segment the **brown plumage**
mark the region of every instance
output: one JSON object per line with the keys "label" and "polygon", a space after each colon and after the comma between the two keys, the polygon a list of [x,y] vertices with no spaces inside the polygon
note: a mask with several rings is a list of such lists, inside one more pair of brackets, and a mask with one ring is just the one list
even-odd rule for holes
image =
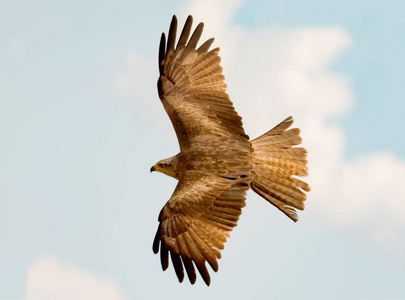
{"label": "brown plumage", "polygon": [[251,187],[254,191],[267,200],[294,221],[298,220],[295,209],[303,210],[309,185],[294,176],[302,176],[307,175],[306,149],[293,146],[301,144],[300,129],[287,129],[293,124],[293,118],[289,117],[267,133],[251,141],[244,131],[241,117],[237,114],[227,93],[217,48],[208,51],[214,39],[208,40],[197,49],[197,45],[203,30],[203,23],[199,24],[190,38],[193,17],[188,17],[176,47],[177,18],[173,16],[167,41],[164,32],[161,38],[159,53],[159,66],[160,76],[158,82],[159,97],[173,124],[180,146],[180,154],[160,161],[152,167],[150,171],[158,171],[179,180],[173,195],[160,212],[158,229],[153,245],[153,252],[160,252],[162,268],[166,270],[169,264],[169,253],[179,282],[183,282],[185,270],[192,285],[196,280],[196,267],[206,284],[210,285],[210,278],[206,265],[206,261],[216,273],[218,269],[218,260],[230,232],[236,226],[245,203],[247,190]]}

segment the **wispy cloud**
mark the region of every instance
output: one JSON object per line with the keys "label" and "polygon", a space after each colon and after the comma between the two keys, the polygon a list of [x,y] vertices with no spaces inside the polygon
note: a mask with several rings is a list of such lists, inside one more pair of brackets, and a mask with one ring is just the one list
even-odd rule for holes
{"label": "wispy cloud", "polygon": [[27,43],[26,38],[25,38],[21,36],[11,36],[3,42],[6,54],[11,61],[15,63],[19,63],[23,61],[25,58],[27,54]]}
{"label": "wispy cloud", "polygon": [[26,300],[63,299],[106,299],[124,300],[129,299],[120,289],[115,281],[109,278],[104,278],[98,275],[55,257],[51,255],[43,255],[32,262],[27,271],[26,292]]}

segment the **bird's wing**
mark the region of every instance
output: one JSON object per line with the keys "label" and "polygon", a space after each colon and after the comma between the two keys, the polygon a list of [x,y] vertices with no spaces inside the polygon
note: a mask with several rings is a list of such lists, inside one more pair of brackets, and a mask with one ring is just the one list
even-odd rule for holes
{"label": "bird's wing", "polygon": [[219,176],[209,175],[196,171],[187,171],[185,175],[179,182],[172,196],[163,208],[159,216],[159,226],[153,244],[154,253],[160,252],[162,268],[166,270],[169,264],[169,252],[176,274],[181,283],[184,278],[184,268],[187,273],[191,284],[195,283],[196,279],[195,265],[208,286],[210,283],[210,277],[205,262],[207,261],[215,272],[219,269],[217,260],[222,256],[220,252],[223,248],[230,231],[236,226],[242,209],[245,205],[246,193],[249,188],[251,177],[239,178],[231,180]]}
{"label": "bird's wing", "polygon": [[199,24],[189,40],[192,24],[192,16],[188,17],[176,47],[175,46],[177,26],[177,18],[173,16],[167,40],[163,32],[161,39],[159,53],[159,66],[160,76],[158,82],[159,96],[171,120],[177,135],[181,150],[190,146],[194,138],[201,135],[214,134],[220,136],[228,136],[240,140],[250,140],[244,131],[241,117],[236,112],[226,92],[226,86],[220,64],[219,47],[209,51],[213,38],[209,39],[197,49],[196,47],[203,30],[203,23]]}

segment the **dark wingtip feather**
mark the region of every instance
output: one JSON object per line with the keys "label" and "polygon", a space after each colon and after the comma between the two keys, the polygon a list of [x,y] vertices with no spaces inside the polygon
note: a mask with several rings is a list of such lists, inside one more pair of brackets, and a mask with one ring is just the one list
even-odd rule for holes
{"label": "dark wingtip feather", "polygon": [[193,284],[196,282],[196,274],[194,266],[191,259],[184,255],[181,255],[181,258],[182,260],[187,273],[190,283]]}
{"label": "dark wingtip feather", "polygon": [[159,245],[160,241],[159,239],[155,237],[153,244],[153,247],[152,247],[154,254],[157,254],[159,251]]}
{"label": "dark wingtip feather", "polygon": [[183,52],[182,55],[179,60],[181,64],[186,63],[184,64],[192,63],[196,57],[193,55],[189,55],[193,53],[195,54],[195,50],[203,31],[204,24],[203,23],[199,23],[197,27],[194,31]]}
{"label": "dark wingtip feather", "polygon": [[161,263],[163,271],[164,271],[168,268],[169,264],[168,253],[169,252],[163,244],[162,243],[160,251]]}
{"label": "dark wingtip feather", "polygon": [[184,47],[186,44],[190,34],[193,21],[193,19],[191,15],[189,15],[186,21],[179,39],[176,49],[177,51]]}
{"label": "dark wingtip feather", "polygon": [[179,254],[176,254],[172,251],[170,251],[170,253],[173,265],[174,268],[179,281],[179,282],[183,282],[184,276],[184,271],[182,262]]}
{"label": "dark wingtip feather", "polygon": [[211,267],[214,271],[215,272],[217,272],[219,268],[219,266],[217,261],[216,259],[214,260],[207,260]]}
{"label": "dark wingtip feather", "polygon": [[199,23],[192,35],[188,44],[187,48],[195,49],[202,34],[204,26],[204,23]]}
{"label": "dark wingtip feather", "polygon": [[161,224],[159,224],[154,240],[152,250],[153,248],[153,251],[156,255],[159,251],[159,246],[161,238],[160,229],[161,231]]}
{"label": "dark wingtip feather", "polygon": [[177,24],[177,18],[175,14],[174,16],[173,14],[171,23],[176,22]]}
{"label": "dark wingtip feather", "polygon": [[208,51],[215,39],[213,38],[211,38],[209,39],[200,46],[197,50],[199,53],[208,52]]}
{"label": "dark wingtip feather", "polygon": [[166,46],[166,38],[164,33],[162,33],[160,41],[159,50],[159,55],[158,62],[160,75],[163,75],[163,66],[165,58]]}
{"label": "dark wingtip feather", "polygon": [[169,30],[167,42],[167,56],[171,55],[170,54],[174,49],[176,37],[177,29],[177,23],[178,25],[177,19],[175,15],[173,15]]}
{"label": "dark wingtip feather", "polygon": [[208,271],[205,265],[205,262],[200,262],[202,263],[196,263],[197,268],[204,281],[207,285],[208,287],[210,284],[210,276]]}

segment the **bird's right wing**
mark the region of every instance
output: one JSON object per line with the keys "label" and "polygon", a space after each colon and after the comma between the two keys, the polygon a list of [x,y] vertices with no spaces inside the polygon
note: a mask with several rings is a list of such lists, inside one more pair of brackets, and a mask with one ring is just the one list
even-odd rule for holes
{"label": "bird's right wing", "polygon": [[153,245],[154,254],[160,251],[162,268],[166,270],[169,263],[168,255],[170,254],[176,274],[181,283],[184,278],[184,268],[192,285],[196,280],[195,266],[208,286],[210,283],[210,277],[205,264],[206,260],[215,272],[219,269],[217,261],[221,256],[220,252],[223,248],[230,231],[236,226],[241,212],[241,208],[245,206],[246,193],[249,188],[251,177],[239,178],[231,180],[219,176],[203,174],[197,171],[187,171],[185,175],[179,182],[172,196],[163,208],[159,216],[159,225]]}

